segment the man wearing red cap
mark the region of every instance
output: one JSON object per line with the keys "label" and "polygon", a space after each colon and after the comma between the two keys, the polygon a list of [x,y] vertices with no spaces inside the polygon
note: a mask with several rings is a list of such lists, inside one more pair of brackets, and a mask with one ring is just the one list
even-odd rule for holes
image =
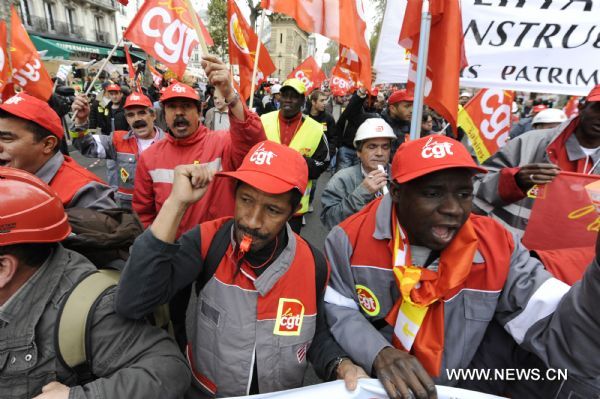
{"label": "man wearing red cap", "polygon": [[[227,66],[216,57],[206,56],[202,62],[210,83],[218,88],[229,109],[230,130],[226,131],[216,131],[210,130],[201,124],[201,103],[198,93],[191,87],[179,82],[171,84],[161,96],[161,103],[168,129],[165,139],[158,142],[143,153],[138,162],[134,184],[133,208],[146,228],[152,223],[171,192],[175,167],[182,164],[201,164],[208,165],[217,170],[231,171],[236,169],[249,149],[256,143],[265,139],[264,131],[259,118],[255,113],[248,111],[233,88],[231,77]],[[234,182],[221,179],[212,183],[204,197],[187,208],[177,231],[177,237],[199,223],[220,217],[232,215],[234,210]],[[183,347],[186,341],[185,334],[185,310],[189,297],[190,287],[179,294],[169,305],[178,343]]]}
{"label": "man wearing red cap", "polygon": [[414,97],[405,89],[393,92],[387,100],[387,109],[382,112],[382,117],[392,128],[397,138],[392,147],[392,158],[399,146],[405,141],[406,137],[410,135],[410,128],[413,104]]}
{"label": "man wearing red cap", "polygon": [[[460,142],[443,136],[431,136],[402,144],[392,163],[392,186],[389,193],[333,228],[326,240],[325,251],[333,271],[325,297],[328,323],[336,340],[352,359],[370,373],[377,375],[391,398],[436,398],[434,382],[445,385],[456,385],[463,382],[453,378],[451,371],[469,367],[494,317],[517,343],[537,357],[541,366],[568,369],[569,377],[594,378],[600,374],[600,363],[596,338],[600,332],[600,314],[595,310],[600,299],[600,264],[594,260],[581,284],[571,287],[551,276],[508,231],[492,219],[471,213],[474,174],[486,171],[476,165]],[[557,389],[562,381],[545,382],[549,388]],[[514,396],[511,397],[552,397],[556,396]],[[495,363],[483,367],[502,367]]]}
{"label": "man wearing red cap", "polygon": [[300,200],[307,187],[308,173],[306,162],[298,152],[286,146],[266,140],[254,146],[246,156],[237,171],[216,173],[216,180],[230,180],[235,186],[235,216],[202,223],[187,232],[176,242],[178,228],[188,207],[202,198],[210,189],[215,171],[201,165],[181,165],[176,168],[173,188],[154,222],[134,243],[131,256],[120,281],[116,305],[117,313],[139,320],[160,303],[166,303],[180,289],[196,281],[199,296],[195,310],[196,320],[187,353],[194,376],[191,397],[199,398],[235,396],[269,392],[301,387],[308,359],[322,378],[344,378],[350,389],[354,389],[358,377],[365,376],[363,370],[353,364],[330,336],[324,317],[323,297],[328,267],[321,253],[292,231],[288,222],[300,205]]}
{"label": "man wearing red cap", "polygon": [[149,98],[142,93],[133,93],[127,97],[124,107],[127,124],[132,127],[129,131],[121,130],[116,131],[110,136],[89,134],[88,126],[90,110],[88,100],[83,96],[79,96],[75,99],[72,108],[75,113],[75,124],[70,133],[75,147],[80,150],[81,154],[87,157],[115,160],[118,177],[118,190],[116,196],[120,207],[130,209],[134,190],[134,179],[137,162],[142,153],[154,143],[164,137],[165,133],[158,127],[154,125],[155,117],[154,109]]}
{"label": "man wearing red cap", "polygon": [[[114,309],[115,286],[110,287],[100,295],[88,314],[66,307],[67,298],[82,279],[97,272],[96,267],[78,253],[66,249],[59,243],[71,234],[71,229],[60,199],[51,188],[35,176],[18,169],[0,167],[0,318],[0,394],[1,398],[24,399],[83,399],[88,398],[179,399],[189,385],[190,373],[185,360],[166,332],[145,323],[133,322],[116,315]],[[76,370],[67,366],[72,357],[59,342],[59,334],[67,342],[77,344],[75,331],[64,331],[62,325],[66,319],[84,327],[88,316],[87,336],[93,338],[86,342],[85,352],[89,374],[83,379],[83,367]]]}
{"label": "man wearing red cap", "polygon": [[480,178],[476,185],[474,205],[478,208],[501,222],[512,232],[522,236],[526,228],[533,202],[526,194],[534,185],[549,183],[562,171],[590,174],[600,174],[600,84],[591,90],[578,116],[552,129],[536,130],[510,140],[483,164],[490,171],[487,175]]}
{"label": "man wearing red cap", "polygon": [[58,151],[59,144],[65,134],[59,116],[52,110],[48,104],[25,93],[21,93],[10,98],[0,106],[0,166],[8,166],[21,169],[34,174],[52,187],[58,194],[66,208],[80,207],[94,209],[108,209],[117,207],[114,198],[114,191],[96,176],[75,162],[71,157],[64,155]]}
{"label": "man wearing red cap", "polygon": [[[233,88],[230,75],[225,64],[215,57],[206,57],[203,62],[210,83],[217,86],[227,103],[230,111],[230,131],[211,131],[200,123],[200,99],[198,94],[192,87],[178,82],[170,85],[165,91],[160,100],[164,111],[169,133],[165,139],[152,146],[139,157],[134,186],[133,207],[146,227],[152,223],[171,191],[175,166],[182,164],[207,164],[218,170],[235,170],[240,164],[247,151],[256,143],[265,139],[264,131],[257,115],[247,110]],[[201,222],[233,214],[233,183],[226,181],[219,181],[212,185],[203,199],[189,207],[183,218],[177,236]]]}

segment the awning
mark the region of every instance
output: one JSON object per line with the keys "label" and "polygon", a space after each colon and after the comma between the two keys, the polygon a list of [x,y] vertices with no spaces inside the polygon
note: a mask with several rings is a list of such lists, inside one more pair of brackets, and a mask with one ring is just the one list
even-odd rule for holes
{"label": "awning", "polygon": [[[110,52],[111,48],[70,41],[47,38],[35,35],[29,35],[32,41],[38,51],[46,51],[43,59],[74,59],[76,58],[89,59],[91,55],[97,55],[105,58]],[[123,50],[117,49],[112,56],[121,58],[125,56]],[[131,55],[141,59],[146,59],[145,53],[139,53],[132,51]]]}

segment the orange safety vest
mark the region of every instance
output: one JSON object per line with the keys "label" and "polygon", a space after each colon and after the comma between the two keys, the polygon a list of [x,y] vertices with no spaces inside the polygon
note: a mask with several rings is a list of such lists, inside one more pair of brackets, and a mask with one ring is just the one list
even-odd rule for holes
{"label": "orange safety vest", "polygon": [[81,166],[69,156],[64,156],[64,161],[55,175],[49,183],[50,187],[56,191],[60,198],[65,208],[68,208],[71,201],[80,189],[92,182],[96,182],[102,184],[107,184],[91,172]]}

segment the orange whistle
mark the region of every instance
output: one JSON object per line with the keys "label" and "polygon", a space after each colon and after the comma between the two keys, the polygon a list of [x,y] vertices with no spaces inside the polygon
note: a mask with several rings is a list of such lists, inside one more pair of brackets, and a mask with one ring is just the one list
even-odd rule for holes
{"label": "orange whistle", "polygon": [[249,250],[252,243],[252,237],[247,235],[244,235],[241,243],[239,248],[240,252],[247,253]]}

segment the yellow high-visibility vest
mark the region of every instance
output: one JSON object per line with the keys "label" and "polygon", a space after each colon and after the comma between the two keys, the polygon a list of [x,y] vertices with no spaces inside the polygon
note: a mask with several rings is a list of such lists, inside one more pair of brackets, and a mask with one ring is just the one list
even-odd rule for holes
{"label": "yellow high-visibility vest", "polygon": [[[300,127],[290,142],[289,147],[294,149],[304,156],[310,158],[314,154],[322,139],[323,133],[323,128],[321,124],[308,116],[304,116],[304,119]],[[274,111],[261,116],[261,120],[268,140],[281,144],[279,125],[279,111]],[[295,215],[301,215],[307,212],[309,208],[309,204],[310,192],[312,188],[312,181],[309,180],[306,190],[303,194],[301,201],[301,208]]]}

